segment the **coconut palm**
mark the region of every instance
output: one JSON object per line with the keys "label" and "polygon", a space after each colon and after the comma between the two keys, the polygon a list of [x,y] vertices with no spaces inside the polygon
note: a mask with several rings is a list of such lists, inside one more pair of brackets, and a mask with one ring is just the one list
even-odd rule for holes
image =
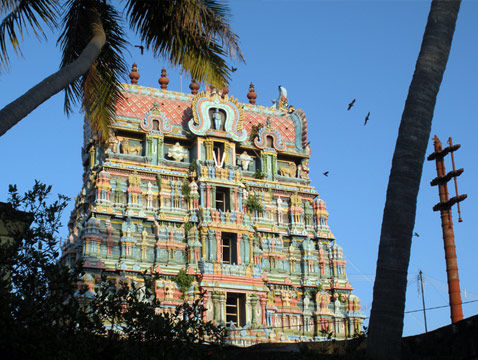
{"label": "coconut palm", "polygon": [[[126,66],[122,56],[126,44],[120,12],[107,0],[0,0],[0,13],[4,17],[0,26],[0,66],[8,69],[9,61],[6,43],[8,38],[15,51],[19,51],[20,38],[27,29],[31,28],[38,37],[44,35],[42,25],[53,26],[61,19],[62,31],[58,41],[63,53],[59,71],[51,75],[0,111],[0,137],[7,131],[42,103],[65,88],[65,111],[70,114],[73,104],[81,102],[94,130],[105,139],[114,114],[114,104],[121,99],[121,75],[126,74]],[[188,0],[160,1],[124,0],[124,8],[130,27],[139,35],[146,49],[151,50],[154,55],[165,59],[174,66],[178,65],[195,80],[208,82],[217,87],[223,87],[229,80],[230,69],[226,62],[227,58],[244,60],[238,44],[238,37],[228,25],[229,8],[218,0]]]}
{"label": "coconut palm", "polygon": [[367,343],[368,352],[375,359],[400,359],[400,354],[408,270],[412,237],[416,211],[416,203],[427,145],[430,137],[431,125],[436,99],[446,66],[450,50],[461,0],[433,0],[416,66],[405,105],[392,162],[382,224],[373,298]]}

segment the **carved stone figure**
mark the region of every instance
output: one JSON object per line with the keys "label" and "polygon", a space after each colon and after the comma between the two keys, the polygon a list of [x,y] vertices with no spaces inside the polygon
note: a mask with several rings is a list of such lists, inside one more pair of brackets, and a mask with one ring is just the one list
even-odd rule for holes
{"label": "carved stone figure", "polygon": [[192,181],[189,185],[190,187],[190,197],[192,204],[192,209],[198,209],[199,205],[199,196],[198,187],[197,183],[193,180]]}
{"label": "carved stone figure", "polygon": [[118,148],[119,142],[115,135],[114,136],[114,132],[110,130],[109,135],[108,142],[108,146],[107,151],[108,149],[110,150],[114,153],[116,153],[118,152]]}
{"label": "carved stone figure", "polygon": [[123,139],[121,142],[121,152],[124,154],[141,155],[142,150],[142,146],[140,145],[130,145],[128,139]]}
{"label": "carved stone figure", "polygon": [[309,179],[309,172],[310,170],[308,166],[309,162],[309,160],[307,159],[303,159],[298,167],[298,177],[304,179]]}
{"label": "carved stone figure", "polygon": [[279,171],[281,176],[284,176],[295,177],[297,169],[297,167],[295,163],[293,162],[289,162],[289,166],[288,167],[284,166],[279,166]]}
{"label": "carved stone figure", "polygon": [[241,161],[241,166],[244,171],[248,171],[249,165],[253,158],[245,151],[243,151],[243,152],[239,157],[240,163]]}
{"label": "carved stone figure", "polygon": [[128,180],[130,188],[131,187],[139,187],[141,183],[141,178],[137,173],[135,170],[129,177]]}
{"label": "carved stone figure", "polygon": [[282,207],[282,202],[283,202],[280,196],[279,196],[276,201],[277,201],[277,206],[278,222],[281,223],[282,221],[282,217],[284,209]]}
{"label": "carved stone figure", "polygon": [[177,142],[176,141],[175,145],[170,148],[168,152],[168,156],[173,158],[176,161],[180,161],[184,160],[187,156],[188,153],[186,149]]}
{"label": "carved stone figure", "polygon": [[148,182],[148,190],[146,194],[147,203],[147,207],[148,209],[152,209],[153,207],[152,200],[153,202],[153,196],[154,194],[152,190],[152,186],[151,182]]}
{"label": "carved stone figure", "polygon": [[293,214],[295,223],[300,223],[300,217],[303,210],[301,206],[302,204],[302,200],[300,196],[296,191],[290,198],[291,212]]}
{"label": "carved stone figure", "polygon": [[220,113],[218,108],[216,108],[213,113],[212,117],[214,121],[216,131],[221,129],[222,118],[222,114]]}
{"label": "carved stone figure", "polygon": [[164,296],[166,299],[170,299],[174,298],[175,287],[175,283],[173,281],[169,280],[164,280],[163,285],[164,283]]}

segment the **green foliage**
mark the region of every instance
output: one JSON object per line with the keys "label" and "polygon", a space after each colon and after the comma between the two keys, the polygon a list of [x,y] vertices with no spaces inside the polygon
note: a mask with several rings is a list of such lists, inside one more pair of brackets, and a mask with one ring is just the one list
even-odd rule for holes
{"label": "green foliage", "polygon": [[73,104],[80,103],[88,117],[93,131],[101,136],[101,140],[105,141],[108,136],[108,130],[114,118],[115,110],[115,103],[123,100],[121,78],[129,70],[122,55],[126,48],[127,43],[123,27],[121,23],[121,13],[113,6],[106,2],[93,1],[86,5],[80,1],[69,1],[66,5],[66,10],[62,19],[63,29],[58,41],[62,51],[62,58],[60,67],[64,67],[76,60],[78,56],[88,44],[92,36],[97,34],[101,26],[107,40],[98,56],[85,74],[75,79],[65,88],[64,108],[67,115],[71,114]]}
{"label": "green foliage", "polygon": [[194,227],[194,224],[191,222],[187,221],[184,225],[184,233],[185,235],[189,234],[190,229]]}
{"label": "green foliage", "polygon": [[[61,215],[66,205],[67,198],[59,195],[58,199],[50,204],[48,200],[51,188],[36,182],[34,188],[23,196],[19,195],[15,186],[10,187],[10,207],[0,209],[0,222],[6,224],[15,241],[0,247],[0,337],[0,347],[5,358],[70,359],[98,358],[106,353],[117,359],[128,359],[133,357],[174,359],[178,358],[208,358],[207,347],[197,347],[206,341],[222,344],[225,337],[224,329],[202,321],[204,309],[202,298],[179,306],[174,314],[163,314],[157,311],[159,303],[155,297],[154,288],[155,276],[143,274],[140,283],[124,278],[118,284],[117,279],[121,277],[121,273],[104,275],[93,278],[83,273],[82,265],[79,261],[74,268],[68,268],[58,261],[58,243],[57,239]],[[8,221],[16,214],[15,209],[32,214],[25,217],[33,223],[26,231]],[[178,279],[180,288],[190,287],[190,275],[183,273]],[[77,287],[78,279],[83,279],[84,286]]]}
{"label": "green foliage", "polygon": [[[43,357],[35,351],[51,351],[47,347],[48,342],[59,337],[74,338],[80,334],[96,334],[96,323],[87,315],[85,303],[77,296],[76,282],[81,273],[81,266],[70,269],[58,262],[58,248],[57,236],[61,226],[60,219],[69,199],[61,194],[53,203],[48,202],[52,188],[36,181],[32,190],[20,196],[15,185],[10,187],[9,207],[0,211],[0,222],[4,224],[8,233],[13,237],[13,243],[0,245],[0,324],[0,348],[5,349],[8,358],[27,358],[33,355],[30,353],[33,349],[37,358]],[[17,214],[21,210],[29,219],[25,228],[18,227],[16,221],[11,222],[12,214]]]}
{"label": "green foliage", "polygon": [[195,278],[191,275],[188,275],[186,271],[182,268],[174,278],[174,280],[182,293],[185,294],[190,286],[191,286]]}
{"label": "green foliage", "polygon": [[7,34],[14,51],[21,54],[20,44],[23,40],[25,34],[31,31],[40,39],[46,37],[42,26],[46,25],[51,28],[54,28],[60,8],[55,0],[44,0],[42,1],[2,1],[1,5],[2,9],[2,20],[0,24],[0,73],[9,68],[10,61],[7,50],[9,48],[5,39]]}
{"label": "green foliage", "polygon": [[262,124],[256,124],[251,127],[249,138],[250,141],[253,142],[255,138],[258,134],[261,129],[262,129],[264,125]]}
{"label": "green foliage", "polygon": [[368,327],[363,325],[362,326],[362,331],[358,333],[355,333],[353,337],[355,338],[362,339],[366,339],[366,338],[368,334]]}
{"label": "green foliage", "polygon": [[254,176],[257,179],[264,179],[266,175],[266,174],[258,169],[255,173]]}
{"label": "green foliage", "polygon": [[314,300],[315,302],[316,295],[323,290],[323,287],[321,283],[319,283],[319,285],[315,288],[309,290],[309,293],[313,301]]}
{"label": "green foliage", "polygon": [[189,172],[191,173],[196,172],[197,174],[197,160],[195,159],[193,159],[189,167]]}
{"label": "green foliage", "polygon": [[259,198],[259,197],[254,194],[250,193],[245,203],[245,205],[247,209],[249,212],[253,212],[257,211],[258,212],[262,212],[263,210],[263,205]]}
{"label": "green foliage", "polygon": [[189,202],[190,198],[191,188],[187,180],[185,179],[183,179],[181,187],[181,192],[186,202]]}
{"label": "green foliage", "polygon": [[[207,82],[218,88],[225,87],[230,79],[231,69],[227,64],[228,60],[244,61],[239,45],[239,38],[232,30],[229,24],[230,16],[229,7],[226,2],[215,0],[148,1],[128,0],[121,9],[116,1],[94,0],[71,0],[60,2],[53,0],[5,0],[1,2],[2,21],[0,25],[0,70],[9,66],[8,41],[16,52],[20,52],[19,44],[25,34],[30,30],[39,37],[45,37],[43,29],[44,25],[54,28],[61,23],[63,27],[58,42],[62,52],[61,68],[71,65],[65,81],[65,95],[64,108],[67,113],[71,112],[73,104],[80,103],[98,140],[107,141],[110,126],[113,121],[117,102],[124,100],[122,94],[121,75],[128,73],[123,55],[127,44],[123,19],[126,15],[130,26],[137,34],[146,49],[152,51],[153,55],[165,59],[174,67],[178,66],[199,82]],[[66,76],[63,74],[53,74],[53,83]],[[82,53],[87,47],[89,52]],[[80,58],[79,64],[74,62]]]}
{"label": "green foliage", "polygon": [[334,334],[330,329],[330,328],[326,329],[322,329],[321,328],[320,333],[322,336],[327,338],[327,340],[331,340]]}

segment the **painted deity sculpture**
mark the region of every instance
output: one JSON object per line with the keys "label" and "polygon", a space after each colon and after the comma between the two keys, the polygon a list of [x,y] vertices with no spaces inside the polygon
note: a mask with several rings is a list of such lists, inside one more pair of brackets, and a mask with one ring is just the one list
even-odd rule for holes
{"label": "painted deity sculpture", "polygon": [[243,152],[239,157],[243,171],[248,171],[250,162],[251,162],[253,158],[245,151],[243,151]]}
{"label": "painted deity sculpture", "polygon": [[190,209],[198,209],[199,205],[199,197],[198,187],[197,183],[193,180],[192,181],[189,185],[190,187]]}
{"label": "painted deity sculpture", "polygon": [[298,177],[302,179],[309,179],[309,172],[310,170],[308,166],[309,162],[309,160],[307,159],[303,159],[298,167]]}
{"label": "painted deity sculpture", "polygon": [[147,207],[148,209],[152,209],[153,207],[153,196],[154,194],[152,190],[152,186],[151,182],[148,182],[147,189],[148,187],[147,193],[146,191]]}
{"label": "painted deity sculpture", "polygon": [[294,223],[300,223],[301,221],[301,215],[303,212],[303,210],[301,206],[302,204],[302,200],[300,196],[299,196],[297,192],[290,196],[291,214],[293,215],[293,219]]}
{"label": "painted deity sculpture", "polygon": [[218,108],[216,108],[213,113],[212,117],[214,122],[215,128],[216,130],[220,130],[221,128],[222,119],[222,115],[220,112]]}
{"label": "painted deity sculpture", "polygon": [[281,224],[283,220],[283,215],[284,209],[282,207],[282,202],[283,202],[280,196],[279,196],[276,201],[277,203],[277,211],[278,223]]}

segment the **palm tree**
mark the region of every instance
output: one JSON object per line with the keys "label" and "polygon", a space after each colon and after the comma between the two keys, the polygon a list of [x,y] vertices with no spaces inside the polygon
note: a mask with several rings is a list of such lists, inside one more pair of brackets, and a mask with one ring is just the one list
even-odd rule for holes
{"label": "palm tree", "polygon": [[[65,111],[69,114],[72,109],[72,104],[80,102],[89,118],[93,129],[97,131],[102,139],[106,139],[108,128],[113,119],[115,102],[121,101],[121,75],[126,73],[126,65],[121,55],[126,45],[120,13],[106,0],[5,0],[0,0],[0,15],[5,15],[0,25],[0,70],[8,68],[9,64],[6,42],[8,37],[15,51],[20,51],[19,40],[29,25],[38,37],[44,35],[41,24],[53,27],[61,17],[63,28],[58,41],[63,52],[60,70],[48,77],[17,99],[0,110],[0,136],[50,97],[65,88]],[[229,81],[230,69],[225,62],[227,58],[243,60],[236,35],[228,25],[229,7],[218,0],[189,0],[159,1],[125,0],[125,12],[130,26],[140,37],[146,49],[151,50],[155,56],[164,58],[174,66],[179,65],[197,81],[205,81],[222,88]],[[61,13],[59,4],[67,11]]]}
{"label": "palm tree", "polygon": [[391,168],[382,224],[378,257],[367,345],[368,354],[377,359],[399,359],[400,355],[408,268],[410,256],[412,233],[414,226],[416,210],[416,203],[426,150],[428,144],[436,99],[446,66],[450,50],[461,0],[433,0],[430,11],[419,55],[402,116]]}

